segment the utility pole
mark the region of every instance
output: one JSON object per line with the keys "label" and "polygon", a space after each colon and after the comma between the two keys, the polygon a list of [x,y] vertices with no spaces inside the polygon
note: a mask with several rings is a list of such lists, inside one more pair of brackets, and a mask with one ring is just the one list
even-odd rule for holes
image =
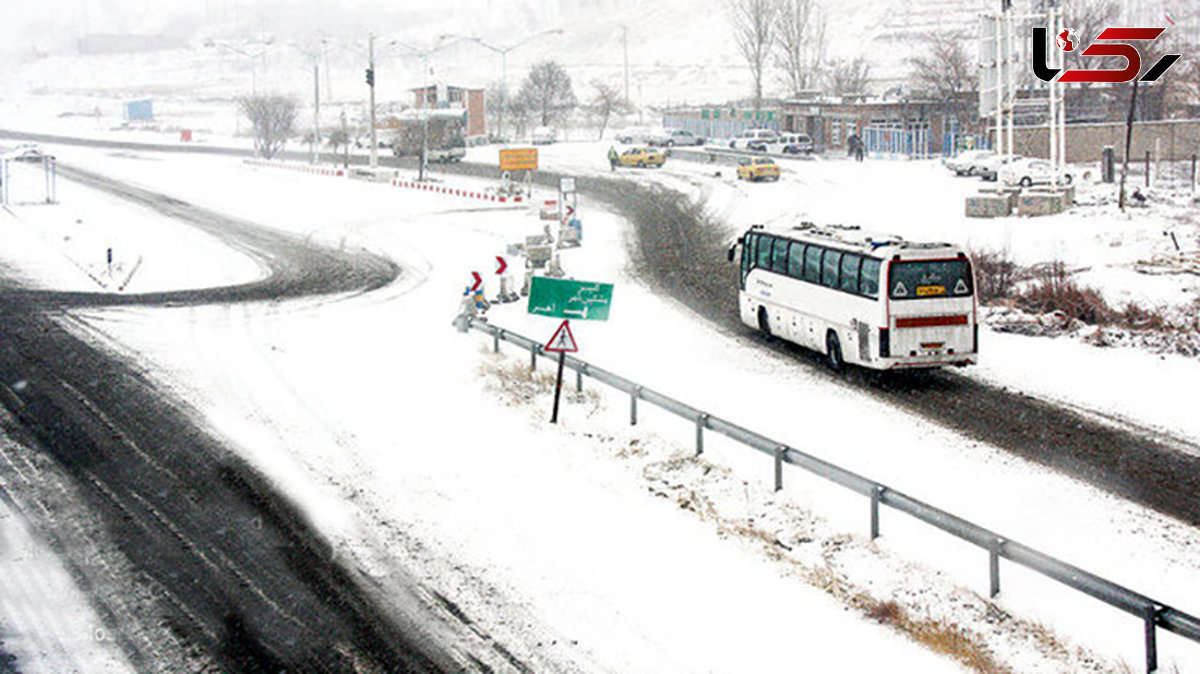
{"label": "utility pole", "polygon": [[[428,154],[428,131],[429,101],[430,87],[422,83],[422,106],[423,111],[422,130],[422,152],[421,156],[418,180],[423,181],[425,180],[428,164],[427,156]],[[422,59],[422,82],[429,76],[429,55],[432,50],[427,50],[421,53]],[[436,84],[431,85],[436,92]]]}
{"label": "utility pole", "polygon": [[369,116],[370,130],[370,144],[371,142],[369,165],[373,168],[378,166],[376,117],[375,94],[375,71],[374,48],[375,35],[370,34],[368,43],[369,47],[369,64],[367,74],[367,81],[370,88],[370,97],[369,104],[370,112]]}
{"label": "utility pole", "polygon": [[623,25],[621,27],[623,35],[624,72],[624,94],[626,103],[630,102],[630,84],[629,67],[628,44],[628,30],[627,26]]}
{"label": "utility pole", "polygon": [[319,63],[314,63],[313,74],[314,72],[314,101],[313,154],[313,164],[319,164],[319,147],[321,138],[319,121],[320,105],[320,79],[319,74],[320,68]]}

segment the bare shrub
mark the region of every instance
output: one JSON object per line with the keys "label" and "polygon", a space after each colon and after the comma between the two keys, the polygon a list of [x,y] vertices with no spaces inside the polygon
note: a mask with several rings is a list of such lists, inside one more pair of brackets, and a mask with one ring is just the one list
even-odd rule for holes
{"label": "bare shrub", "polygon": [[291,97],[273,94],[258,94],[238,99],[238,108],[250,121],[253,129],[255,148],[259,155],[265,159],[270,159],[280,152],[293,132],[297,111],[297,101]]}
{"label": "bare shrub", "polygon": [[990,304],[997,300],[1011,297],[1013,292],[1018,273],[1018,267],[1006,250],[997,250],[983,249],[971,253],[975,271],[978,299],[985,304]]}
{"label": "bare shrub", "polygon": [[1016,295],[1017,304],[1023,309],[1035,313],[1060,312],[1069,318],[1095,325],[1105,325],[1113,322],[1116,313],[1097,289],[1079,284],[1068,274],[1065,264],[1056,260],[1050,265],[1034,270],[1034,280]]}
{"label": "bare shrub", "polygon": [[1119,322],[1127,327],[1138,330],[1146,330],[1165,331],[1171,327],[1160,307],[1146,307],[1134,302],[1127,302],[1119,312]]}

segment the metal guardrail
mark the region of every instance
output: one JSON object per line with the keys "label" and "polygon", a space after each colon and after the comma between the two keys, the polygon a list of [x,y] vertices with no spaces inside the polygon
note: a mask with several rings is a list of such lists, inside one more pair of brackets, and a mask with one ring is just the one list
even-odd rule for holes
{"label": "metal guardrail", "polygon": [[761,152],[742,149],[706,146],[702,147],[674,147],[669,149],[669,157],[701,163],[736,165],[741,157],[766,157],[791,161],[812,161],[818,158],[811,154],[785,154]]}
{"label": "metal guardrail", "polygon": [[[1038,551],[875,481],[720,418],[567,354],[564,364],[576,372],[576,388],[581,391],[584,375],[630,395],[630,424],[637,424],[638,401],[642,400],[695,424],[696,455],[702,454],[704,430],[713,431],[773,457],[776,491],[783,488],[782,464],[789,464],[811,472],[868,498],[871,539],[879,536],[879,506],[883,505],[906,514],[987,551],[989,556],[990,597],[995,597],[1000,591],[999,560],[1004,558],[1142,619],[1144,626],[1146,671],[1151,673],[1157,669],[1156,629],[1160,628],[1200,643],[1200,619],[1108,580]],[[473,328],[493,336],[493,350],[499,352],[501,341],[509,342],[530,353],[531,368],[535,368],[538,356],[557,359],[557,354],[547,354],[540,343],[487,322],[461,316],[455,322],[463,332]]]}

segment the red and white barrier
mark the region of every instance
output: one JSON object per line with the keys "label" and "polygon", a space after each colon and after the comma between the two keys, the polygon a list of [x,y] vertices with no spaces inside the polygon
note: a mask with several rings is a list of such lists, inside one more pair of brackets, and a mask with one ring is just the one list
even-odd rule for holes
{"label": "red and white barrier", "polygon": [[425,191],[498,203],[520,203],[524,202],[524,197],[520,195],[509,196],[480,191],[401,179],[393,179],[391,182],[393,186]]}
{"label": "red and white barrier", "polygon": [[346,175],[344,169],[340,168],[316,166],[291,162],[256,159],[244,159],[244,163],[255,166],[270,168],[281,168],[303,172],[318,175],[341,177]]}

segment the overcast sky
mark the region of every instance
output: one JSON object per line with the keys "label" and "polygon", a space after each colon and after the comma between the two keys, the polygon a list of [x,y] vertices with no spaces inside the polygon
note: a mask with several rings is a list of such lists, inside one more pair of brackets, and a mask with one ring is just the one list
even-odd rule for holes
{"label": "overcast sky", "polygon": [[394,30],[414,27],[430,21],[440,23],[455,17],[479,26],[481,19],[500,19],[499,24],[516,17],[536,21],[542,8],[579,2],[558,3],[547,0],[455,0],[451,3],[430,3],[417,0],[43,0],[4,0],[3,17],[0,21],[0,37],[6,46],[22,50],[63,48],[86,33],[169,33],[190,38],[208,32],[235,29],[281,33],[294,37],[304,32],[365,33],[373,27]]}

